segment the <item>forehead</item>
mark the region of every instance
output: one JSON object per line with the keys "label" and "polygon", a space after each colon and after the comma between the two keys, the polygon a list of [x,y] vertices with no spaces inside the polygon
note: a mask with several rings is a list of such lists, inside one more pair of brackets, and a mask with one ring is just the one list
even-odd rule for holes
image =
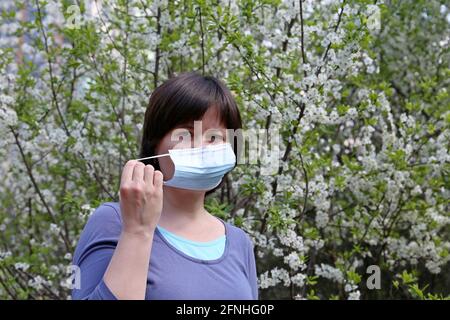
{"label": "forehead", "polygon": [[225,128],[225,127],[224,123],[223,123],[217,108],[213,107],[210,107],[206,112],[201,119],[203,123],[202,123],[204,127],[209,126],[217,128],[221,127]]}
{"label": "forehead", "polygon": [[218,111],[216,107],[210,107],[205,113],[201,119],[195,120],[191,120],[183,123],[177,126],[177,128],[194,128],[194,121],[201,121],[202,131],[210,129],[226,129],[226,125],[225,124],[222,120]]}

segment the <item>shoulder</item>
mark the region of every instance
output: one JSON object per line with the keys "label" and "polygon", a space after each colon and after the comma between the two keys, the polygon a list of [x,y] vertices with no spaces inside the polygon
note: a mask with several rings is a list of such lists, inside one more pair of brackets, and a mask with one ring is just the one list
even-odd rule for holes
{"label": "shoulder", "polygon": [[121,221],[120,206],[118,202],[105,202],[98,206],[88,219],[85,229],[100,229],[104,230],[110,228],[114,226],[121,226]]}
{"label": "shoulder", "polygon": [[230,238],[230,245],[232,249],[236,254],[242,258],[242,263],[244,263],[244,267],[247,271],[251,268],[254,263],[254,246],[252,238],[248,232],[241,228],[236,226],[229,222],[225,222],[227,226],[229,232]]}
{"label": "shoulder", "polygon": [[228,230],[229,236],[239,242],[241,246],[248,246],[252,247],[253,243],[250,236],[248,232],[230,222],[222,220],[226,225]]}
{"label": "shoulder", "polygon": [[81,258],[84,254],[95,246],[108,244],[116,242],[120,236],[122,226],[120,214],[120,207],[118,203],[112,202],[105,202],[98,206],[89,217],[80,235],[74,255],[74,259],[75,261]]}

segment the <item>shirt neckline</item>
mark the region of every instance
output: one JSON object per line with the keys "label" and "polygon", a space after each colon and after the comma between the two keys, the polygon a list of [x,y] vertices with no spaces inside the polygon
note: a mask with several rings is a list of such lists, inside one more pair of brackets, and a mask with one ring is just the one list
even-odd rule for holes
{"label": "shirt neckline", "polygon": [[162,227],[158,225],[157,228],[159,228],[164,237],[166,235],[168,236],[175,239],[175,240],[180,241],[189,245],[195,246],[198,247],[208,247],[216,245],[221,242],[226,238],[225,234],[213,240],[205,242],[189,240],[189,239],[182,237],[169,231],[163,227]]}
{"label": "shirt neckline", "polygon": [[173,251],[179,255],[187,259],[197,263],[208,264],[215,264],[220,262],[225,259],[228,254],[230,244],[229,243],[229,229],[227,224],[225,221],[218,217],[214,216],[216,218],[220,221],[221,221],[225,228],[225,248],[223,253],[219,258],[210,260],[206,260],[193,257],[186,254],[174,246],[162,235],[161,231],[157,228],[155,228],[155,232],[162,241]]}

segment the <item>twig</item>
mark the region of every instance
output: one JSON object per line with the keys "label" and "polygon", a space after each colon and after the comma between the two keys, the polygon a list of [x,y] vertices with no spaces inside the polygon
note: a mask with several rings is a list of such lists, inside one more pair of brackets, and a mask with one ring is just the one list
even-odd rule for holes
{"label": "twig", "polygon": [[[346,0],[343,0],[338,16],[338,20],[334,28],[334,32],[338,32],[337,31],[341,22],[342,14],[343,16],[344,9],[346,2]],[[327,60],[329,51],[331,47],[332,43],[330,42],[327,47],[325,52],[322,58],[322,61],[324,61],[324,64]],[[322,65],[320,65],[317,70],[316,72],[316,76],[318,76],[319,75],[321,71]]]}
{"label": "twig", "polygon": [[[18,146],[20,154],[21,154],[22,160],[25,166],[29,177],[34,187],[34,188],[38,195],[53,223],[57,224],[55,217],[43,195],[35,179],[31,168],[27,160],[23,149],[19,139],[18,134],[14,129],[14,128],[10,126],[10,129],[15,139],[16,145]],[[70,242],[63,233],[59,230],[59,234],[62,238],[65,244],[67,251],[72,251]]]}
{"label": "twig", "polygon": [[202,62],[202,75],[206,74],[205,73],[205,62],[204,43],[204,35],[202,17],[202,13],[200,5],[197,9],[199,13],[199,17],[201,34],[201,44]]}

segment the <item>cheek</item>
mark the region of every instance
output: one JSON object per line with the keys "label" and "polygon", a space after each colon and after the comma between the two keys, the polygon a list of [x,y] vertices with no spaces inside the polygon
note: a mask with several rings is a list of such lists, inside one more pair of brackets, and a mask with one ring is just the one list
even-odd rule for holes
{"label": "cheek", "polygon": [[[165,156],[163,157],[157,158],[159,163],[160,169],[163,174],[164,179],[162,180],[166,181],[170,179],[173,175],[174,173],[174,165],[172,160],[171,160],[170,156]],[[169,136],[166,135],[160,142],[156,149],[156,154],[164,154],[168,153],[168,150],[173,148],[173,146],[174,142],[171,141]]]}
{"label": "cheek", "polygon": [[158,159],[161,171],[162,172],[164,177],[164,181],[166,181],[173,177],[174,171],[174,166],[173,162],[169,156],[165,156],[167,157],[162,157]]}

